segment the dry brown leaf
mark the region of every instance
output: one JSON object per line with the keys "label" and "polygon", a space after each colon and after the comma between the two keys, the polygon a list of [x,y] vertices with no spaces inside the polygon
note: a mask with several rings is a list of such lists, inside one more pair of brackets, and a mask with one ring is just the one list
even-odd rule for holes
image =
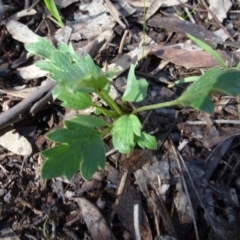
{"label": "dry brown leaf", "polygon": [[39,41],[38,40],[39,36],[36,34],[25,25],[19,22],[14,20],[11,20],[6,23],[6,27],[8,31],[12,36],[15,39],[25,44],[35,42]]}
{"label": "dry brown leaf", "polygon": [[26,138],[22,136],[14,129],[8,129],[4,131],[1,131],[0,136],[0,145],[15,154],[22,155],[28,155],[32,153],[32,147],[31,145]]}
{"label": "dry brown leaf", "polygon": [[[218,19],[221,23],[227,16],[227,13],[230,8],[231,8],[232,4],[233,3],[229,0],[209,0],[209,8]],[[212,16],[209,12],[208,17],[210,19],[212,19]]]}
{"label": "dry brown leaf", "polygon": [[60,28],[55,32],[54,37],[57,41],[58,43],[63,42],[67,44],[69,41],[70,36],[72,32],[72,28],[68,26],[63,26],[65,27]]}
{"label": "dry brown leaf", "polygon": [[114,239],[114,237],[104,218],[101,213],[96,206],[87,200],[83,198],[77,198],[76,200],[81,210],[84,221],[86,224],[90,232],[93,239],[97,239],[106,240]]}
{"label": "dry brown leaf", "polygon": [[[154,55],[165,60],[165,61],[169,61],[176,64],[177,65],[183,66],[187,68],[210,68],[219,65],[219,63],[208,53],[204,51],[197,50],[191,51],[184,49],[179,49],[172,46],[168,46],[152,45],[151,48]],[[217,51],[226,63],[230,66],[236,66],[239,61],[240,56],[240,52],[236,52],[220,51],[221,50]]]}
{"label": "dry brown leaf", "polygon": [[70,38],[71,40],[75,40],[88,39],[93,38],[99,35],[106,30],[110,29],[111,31],[115,24],[116,24],[112,16],[108,15],[106,15],[106,10],[104,6],[103,5],[102,1],[98,0],[96,1],[95,1],[90,4],[84,4],[80,6],[81,11],[84,11],[88,13],[84,15],[79,12],[80,13],[74,13],[74,19],[77,24],[73,24],[72,27],[73,31]]}
{"label": "dry brown leaf", "polygon": [[[148,19],[155,14],[160,7],[166,7],[178,5],[182,3],[188,2],[186,1],[188,0],[184,0],[180,2],[181,1],[175,0],[155,0],[151,1],[151,2],[147,11],[145,19],[147,20]],[[143,4],[143,1],[142,2]]]}
{"label": "dry brown leaf", "polygon": [[22,78],[26,80],[30,80],[36,78],[38,78],[46,76],[47,72],[48,71],[44,71],[37,67],[33,64],[25,67],[17,68],[17,72]]}

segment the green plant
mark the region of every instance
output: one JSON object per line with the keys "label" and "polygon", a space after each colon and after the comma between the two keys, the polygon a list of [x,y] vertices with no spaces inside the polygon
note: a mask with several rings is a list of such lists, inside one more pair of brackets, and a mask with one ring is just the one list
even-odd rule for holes
{"label": "green plant", "polygon": [[51,18],[51,20],[61,27],[65,26],[64,25],[64,23],[62,21],[61,17],[55,4],[54,0],[43,0],[44,3],[49,12],[53,15],[54,18]]}
{"label": "green plant", "polygon": [[[194,42],[200,47],[207,52],[219,63],[222,68],[226,69],[228,68],[227,65],[217,51],[215,51],[212,47],[198,39],[191,35],[187,33],[186,35]],[[172,87],[177,84],[187,83],[189,82],[193,82],[199,79],[199,76],[191,76],[183,79],[181,79],[168,86],[168,87]],[[239,69],[240,69],[240,62],[239,62],[236,68]]]}
{"label": "green plant", "polygon": [[[172,101],[145,106],[134,109],[129,109],[128,102],[140,102],[146,97],[148,84],[145,79],[141,79],[137,80],[134,73],[135,66],[131,65],[128,75],[126,89],[122,97],[121,104],[117,104],[108,94],[108,90],[111,83],[110,79],[110,74],[102,72],[100,68],[96,66],[90,56],[83,57],[76,54],[71,46],[60,42],[57,50],[43,38],[39,38],[39,42],[28,44],[26,48],[31,56],[33,54],[43,57],[44,60],[39,61],[35,64],[42,69],[48,71],[48,77],[58,83],[53,91],[53,97],[61,100],[64,107],[80,110],[95,107],[95,115],[86,116],[82,115],[76,115],[73,119],[66,121],[64,129],[58,129],[47,134],[47,138],[55,143],[55,147],[42,151],[42,155],[46,160],[42,167],[41,174],[42,178],[53,178],[64,174],[69,180],[78,169],[80,171],[84,179],[89,179],[97,169],[99,167],[104,168],[105,162],[105,154],[103,138],[109,135],[113,136],[112,137],[113,146],[122,153],[131,153],[136,145],[142,148],[156,149],[157,145],[155,137],[148,134],[142,130],[142,126],[137,114],[142,111],[165,107],[176,106],[184,107],[189,106],[195,109],[207,112],[211,114],[215,110],[209,95],[215,92],[231,95],[236,95],[240,93],[240,71],[237,69],[222,69],[218,67],[209,70],[189,87],[180,97]],[[106,106],[99,106],[92,102],[91,97],[92,92],[105,102]],[[103,115],[112,119],[112,123],[105,122],[101,117]]]}
{"label": "green plant", "polygon": [[198,39],[193,36],[189,34],[186,35],[200,47],[210,54],[214,59],[215,57],[215,59],[223,68],[227,69],[227,65],[226,64],[222,58],[217,51],[215,51],[212,47]]}
{"label": "green plant", "polygon": [[48,218],[46,218],[46,220],[44,222],[43,229],[43,233],[44,237],[46,240],[50,240],[50,239],[47,235],[46,231],[46,227],[48,220]]}

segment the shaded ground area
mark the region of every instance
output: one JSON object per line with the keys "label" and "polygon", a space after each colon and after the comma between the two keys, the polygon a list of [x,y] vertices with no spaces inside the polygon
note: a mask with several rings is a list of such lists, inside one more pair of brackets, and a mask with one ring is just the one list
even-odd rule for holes
{"label": "shaded ground area", "polygon": [[61,107],[58,100],[53,101],[51,95],[54,83],[46,80],[45,73],[33,66],[38,57],[27,58],[27,52],[23,45],[31,42],[38,36],[45,36],[53,45],[62,42],[71,43],[78,54],[90,54],[101,69],[106,67],[111,71],[117,66],[121,69],[114,73],[112,96],[117,98],[123,94],[125,88],[127,73],[131,63],[136,63],[136,75],[147,79],[149,85],[147,98],[136,106],[172,100],[176,98],[188,87],[188,83],[176,85],[175,81],[191,76],[199,76],[207,69],[219,65],[215,59],[189,41],[186,32],[205,42],[218,51],[228,66],[236,66],[239,61],[239,2],[221,1],[221,5],[213,1],[206,2],[184,1],[145,1],[145,9],[142,1],[104,1],[56,1],[65,26],[61,28],[55,23],[42,2],[26,1],[2,1],[0,5],[2,20],[0,35],[0,51],[1,55],[0,68],[0,105],[1,109],[0,122],[0,239],[199,239],[239,239],[239,205],[240,183],[239,172],[240,98],[218,95],[211,96],[216,106],[213,116],[190,109],[170,108],[141,113],[140,117],[144,125],[144,130],[157,137],[158,147],[156,151],[136,149],[130,157],[115,152],[109,138],[105,142],[107,164],[104,170],[100,170],[88,181],[84,181],[78,172],[69,182],[63,177],[50,180],[40,179],[40,169],[44,161],[39,152],[53,145],[44,135],[52,130],[63,126],[63,121],[75,115],[75,111]]}

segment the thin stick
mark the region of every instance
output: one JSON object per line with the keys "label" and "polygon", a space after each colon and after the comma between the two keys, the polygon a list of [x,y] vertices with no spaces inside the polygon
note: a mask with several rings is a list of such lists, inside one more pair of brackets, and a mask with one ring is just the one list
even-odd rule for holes
{"label": "thin stick", "polygon": [[188,8],[186,7],[184,7],[184,9],[192,23],[194,23],[195,25],[196,22],[193,17]]}
{"label": "thin stick", "polygon": [[[237,125],[240,124],[240,120],[230,120],[220,119],[218,120],[212,120],[213,123],[220,124],[233,124]],[[208,125],[208,122],[206,121],[186,121],[187,124],[192,125]]]}
{"label": "thin stick", "polygon": [[123,28],[124,29],[126,29],[129,25],[127,21],[115,7],[111,2],[112,1],[107,0],[103,0],[103,4],[107,10],[112,16]]}
{"label": "thin stick", "polygon": [[[178,167],[180,172],[182,183],[183,184],[187,199],[190,206],[190,209],[193,221],[194,228],[197,240],[200,240],[198,230],[196,221],[191,200],[189,194],[185,179],[184,179],[182,167],[179,160],[180,159],[184,167],[188,174],[190,179],[191,179],[191,176],[189,172],[188,171],[187,167],[185,165],[184,161],[181,156],[176,150],[173,143],[171,139],[169,138],[170,141],[172,146],[173,151],[176,156],[176,159]],[[193,185],[193,182],[192,183]]]}
{"label": "thin stick", "polygon": [[133,214],[134,216],[134,222],[135,238],[137,240],[141,240],[141,237],[139,223],[139,204],[134,204]]}
{"label": "thin stick", "polygon": [[207,5],[205,1],[206,0],[201,0],[201,1],[204,6],[208,11],[214,19],[220,28],[222,28],[225,33],[229,38],[232,42],[236,42],[235,41],[227,30],[221,23],[215,15]]}
{"label": "thin stick", "polygon": [[26,10],[29,11],[35,7],[40,1],[41,0],[37,0]]}
{"label": "thin stick", "polygon": [[[123,174],[121,178],[120,183],[117,190],[116,194],[117,198],[116,199],[114,205],[118,205],[120,200],[120,198],[123,192],[126,181],[128,175],[128,171],[126,169],[123,173]],[[115,213],[115,211],[112,211],[109,219],[109,223],[111,223],[114,217]]]}
{"label": "thin stick", "polygon": [[0,129],[2,129],[12,124],[20,121],[23,120],[23,115],[27,113],[27,112],[32,106],[32,105],[40,99],[46,94],[50,91],[55,87],[56,83],[50,80],[49,79],[45,85],[41,87],[33,94],[27,98],[22,100],[22,101],[7,111],[1,114],[0,115]]}
{"label": "thin stick", "polygon": [[127,36],[129,32],[129,30],[125,30],[122,38],[121,41],[118,52],[118,54],[122,54],[124,44],[126,40]]}

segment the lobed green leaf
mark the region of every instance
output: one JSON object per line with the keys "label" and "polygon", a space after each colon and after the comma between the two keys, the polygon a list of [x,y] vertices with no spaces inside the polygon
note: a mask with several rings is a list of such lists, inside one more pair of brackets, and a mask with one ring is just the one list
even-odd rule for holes
{"label": "lobed green leaf", "polygon": [[214,110],[214,106],[209,96],[210,94],[215,93],[220,93],[234,96],[240,94],[240,71],[236,69],[225,69],[213,68],[208,71],[189,87],[176,101],[178,105],[183,106],[190,106],[195,109],[203,111],[212,114]]}
{"label": "lobed green leaf", "polygon": [[65,91],[65,89],[73,93],[78,91],[85,92],[92,92],[96,89],[103,89],[108,85],[109,81],[106,74],[102,72],[100,68],[94,63],[90,56],[80,56],[75,53],[72,47],[65,44],[66,43],[61,43],[57,50],[46,40],[40,37],[38,42],[28,44],[26,48],[31,54],[35,54],[45,58],[47,58],[36,63],[39,68],[48,72],[48,77],[57,82],[58,84],[58,90]]}
{"label": "lobed green leaf", "polygon": [[102,118],[92,115],[76,115],[72,120],[71,118],[71,122],[74,122],[82,125],[87,127],[94,128],[102,127],[107,125],[107,124]]}
{"label": "lobed green leaf", "polygon": [[141,132],[141,136],[136,136],[136,140],[135,140],[138,145],[143,149],[147,148],[148,149],[153,149],[153,150],[157,149],[157,142],[155,137],[146,133],[147,132]]}
{"label": "lobed green leaf", "polygon": [[87,93],[79,92],[75,92],[74,94],[67,89],[64,90],[66,91],[62,91],[61,88],[59,92],[59,88],[58,86],[53,89],[53,97],[56,98],[57,98],[62,101],[62,103],[61,105],[67,108],[70,108],[76,110],[81,110],[86,109],[92,106],[92,100],[89,94]]}
{"label": "lobed green leaf", "polygon": [[112,131],[111,129],[112,139],[114,147],[122,153],[130,153],[133,149],[136,143],[135,144],[134,138],[136,135],[140,136],[141,134],[141,124],[139,120],[135,115],[132,114],[128,115],[124,115],[117,119],[113,124]]}
{"label": "lobed green leaf", "polygon": [[59,145],[41,152],[42,156],[46,158],[41,170],[41,176],[44,178],[54,178],[62,175],[66,176],[67,179],[71,179],[78,169],[80,170],[82,177],[87,180],[97,171],[98,167],[104,168],[105,162],[105,151],[103,143],[101,136],[95,129],[76,123],[77,122],[66,121],[65,124],[67,128],[62,129],[58,129],[48,134],[47,137],[51,140],[61,145]]}
{"label": "lobed green leaf", "polygon": [[137,80],[134,72],[135,70],[135,66],[132,64],[131,64],[128,76],[127,82],[126,89],[122,98],[123,101],[136,102],[142,101],[146,96],[147,94],[148,83],[147,82],[145,79],[141,79]]}
{"label": "lobed green leaf", "polygon": [[141,130],[142,126],[141,123],[136,115],[132,114],[129,115],[129,120],[131,121],[132,125],[132,131],[133,131],[135,135],[140,136],[141,136]]}
{"label": "lobed green leaf", "polygon": [[50,59],[52,55],[56,49],[45,39],[41,37],[39,37],[37,42],[30,43],[25,46],[26,50],[28,51],[30,55],[37,55],[44,58],[49,59]]}

